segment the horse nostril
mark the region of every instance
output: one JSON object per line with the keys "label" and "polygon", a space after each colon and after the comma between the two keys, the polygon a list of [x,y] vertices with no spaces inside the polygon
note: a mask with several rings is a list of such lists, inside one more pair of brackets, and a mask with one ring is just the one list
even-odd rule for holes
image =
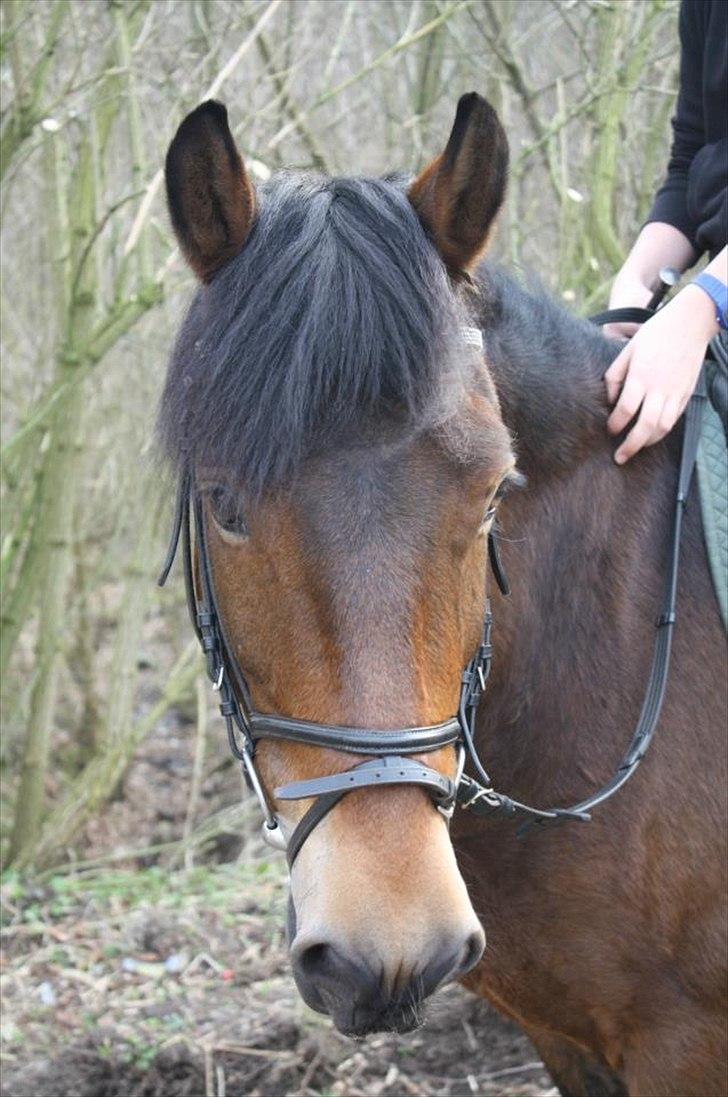
{"label": "horse nostril", "polygon": [[466,942],[461,963],[459,974],[463,974],[470,970],[478,963],[482,956],[485,948],[485,934],[480,927],[470,935]]}
{"label": "horse nostril", "polygon": [[296,959],[301,974],[310,979],[324,973],[331,965],[331,958],[332,950],[330,946],[322,942],[311,944],[297,952]]}
{"label": "horse nostril", "polygon": [[452,948],[452,940],[448,941],[446,946],[434,953],[421,971],[419,985],[422,997],[426,997],[438,988],[460,977],[476,965],[482,956],[485,945],[485,936],[483,930],[479,927],[463,938],[460,947]]}
{"label": "horse nostril", "polygon": [[313,1009],[330,1014],[341,1031],[354,1031],[359,1023],[356,1019],[357,1009],[377,1013],[380,995],[379,976],[362,957],[352,954],[341,945],[314,938],[296,940],[291,949],[293,972],[296,983],[306,1003]]}

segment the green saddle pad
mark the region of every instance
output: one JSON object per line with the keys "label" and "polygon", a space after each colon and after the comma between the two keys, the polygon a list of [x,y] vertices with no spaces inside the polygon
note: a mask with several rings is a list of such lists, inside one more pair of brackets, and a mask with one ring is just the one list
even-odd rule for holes
{"label": "green saddle pad", "polygon": [[703,529],[710,568],[724,626],[728,633],[728,452],[724,428],[719,414],[707,400],[704,406],[697,460],[697,476]]}

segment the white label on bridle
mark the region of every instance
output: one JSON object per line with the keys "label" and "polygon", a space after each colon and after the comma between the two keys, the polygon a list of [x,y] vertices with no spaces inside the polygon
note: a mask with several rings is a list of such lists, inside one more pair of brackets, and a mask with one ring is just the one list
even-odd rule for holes
{"label": "white label on bridle", "polygon": [[472,327],[463,327],[461,331],[464,342],[482,351],[483,349],[483,338],[480,329]]}

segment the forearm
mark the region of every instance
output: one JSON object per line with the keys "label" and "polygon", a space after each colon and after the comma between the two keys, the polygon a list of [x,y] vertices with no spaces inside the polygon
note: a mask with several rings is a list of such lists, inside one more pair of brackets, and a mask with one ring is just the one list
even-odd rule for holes
{"label": "forearm", "polygon": [[[615,309],[626,307],[646,308],[660,282],[659,271],[665,267],[670,267],[682,272],[695,262],[697,255],[691,243],[681,231],[666,222],[654,221],[644,226],[625,262],[615,278],[610,294],[609,307]],[[623,323],[605,327],[605,334],[614,337],[630,337],[636,330],[636,325]]]}
{"label": "forearm", "polygon": [[664,267],[671,267],[682,272],[692,265],[697,256],[692,244],[680,230],[665,222],[652,222],[644,226],[616,279],[626,278],[638,281],[651,291],[657,290],[659,283],[659,270]]}

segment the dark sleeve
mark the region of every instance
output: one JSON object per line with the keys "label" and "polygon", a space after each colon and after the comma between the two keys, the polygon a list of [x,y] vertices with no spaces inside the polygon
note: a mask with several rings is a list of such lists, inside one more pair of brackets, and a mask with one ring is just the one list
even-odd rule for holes
{"label": "dark sleeve", "polygon": [[679,88],[676,110],[672,120],[673,140],[666,179],[658,191],[646,223],[658,221],[671,224],[686,236],[698,251],[695,240],[697,226],[688,215],[687,202],[688,172],[694,157],[705,143],[703,116],[702,75],[705,31],[704,22],[704,6],[697,0],[682,0],[679,18],[681,53]]}

